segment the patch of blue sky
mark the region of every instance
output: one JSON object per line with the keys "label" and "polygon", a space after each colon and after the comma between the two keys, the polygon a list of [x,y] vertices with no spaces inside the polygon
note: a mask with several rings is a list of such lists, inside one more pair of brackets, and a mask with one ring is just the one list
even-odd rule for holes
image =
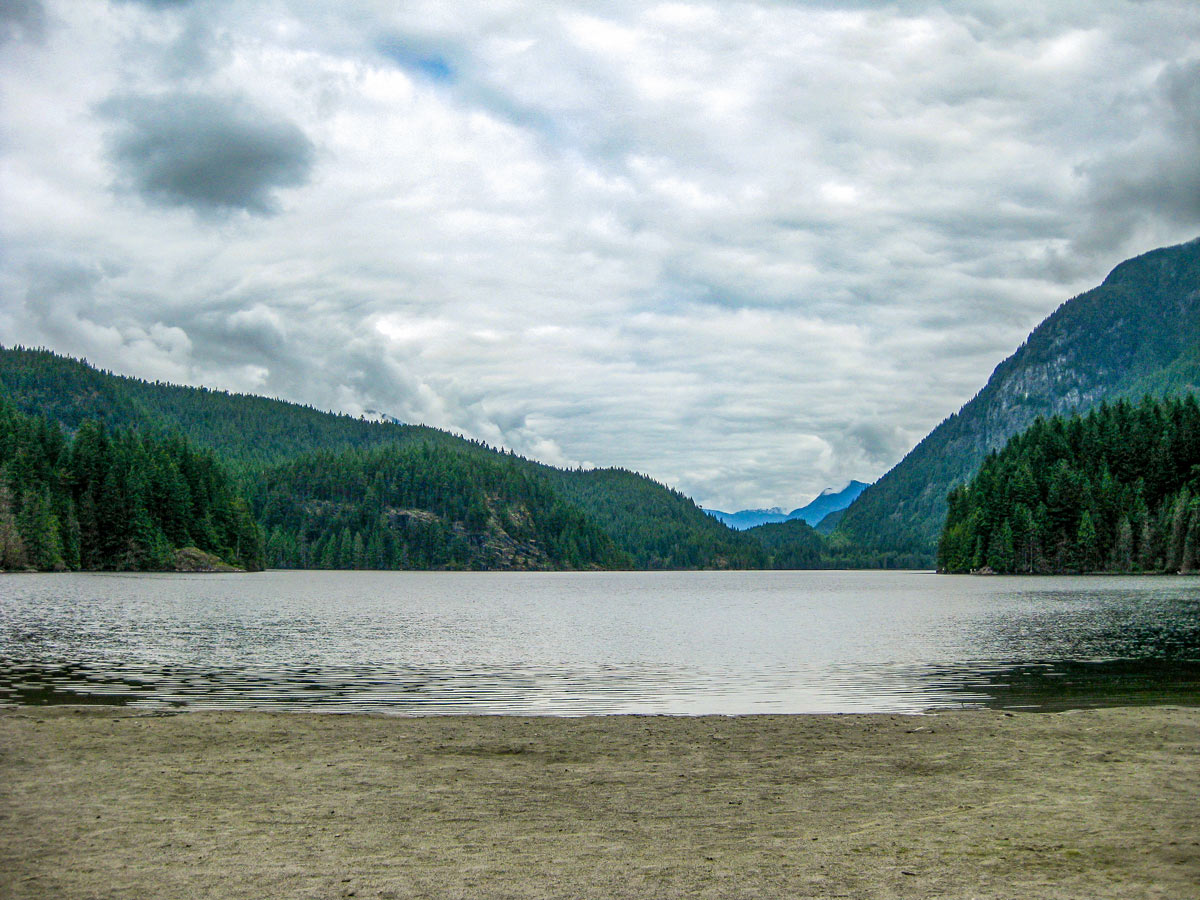
{"label": "patch of blue sky", "polygon": [[434,82],[443,83],[453,83],[458,78],[455,68],[447,58],[439,53],[426,51],[421,48],[412,46],[397,36],[385,36],[378,41],[376,46],[379,52],[398,66]]}

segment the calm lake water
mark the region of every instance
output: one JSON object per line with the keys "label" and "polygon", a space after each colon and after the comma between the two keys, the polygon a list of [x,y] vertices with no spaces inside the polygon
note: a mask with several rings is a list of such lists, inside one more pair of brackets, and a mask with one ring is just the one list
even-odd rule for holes
{"label": "calm lake water", "polygon": [[904,572],[462,573],[271,572],[248,575],[0,575],[0,702],[23,704],[95,702],[154,707],[259,708],[407,714],[488,713],[518,714],[911,712],[944,707],[1060,708],[1147,703],[1200,704],[1200,578],[977,578]]}

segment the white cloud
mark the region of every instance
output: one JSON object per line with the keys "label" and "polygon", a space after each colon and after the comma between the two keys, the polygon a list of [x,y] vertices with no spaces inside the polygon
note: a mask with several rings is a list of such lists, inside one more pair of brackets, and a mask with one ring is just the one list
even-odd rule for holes
{"label": "white cloud", "polygon": [[[972,393],[1040,318],[1128,255],[1200,232],[1200,135],[1195,124],[1200,7],[1172,2],[869,3],[412,3],[383,13],[373,4],[147,4],[57,0],[8,28],[0,45],[1,200],[0,341],[45,345],[132,374],[255,391],[355,413],[371,408],[469,434],[551,462],[635,467],[716,507],[800,505],[825,486],[875,478]],[[233,180],[174,140],[197,131],[231,133],[251,159]]]}

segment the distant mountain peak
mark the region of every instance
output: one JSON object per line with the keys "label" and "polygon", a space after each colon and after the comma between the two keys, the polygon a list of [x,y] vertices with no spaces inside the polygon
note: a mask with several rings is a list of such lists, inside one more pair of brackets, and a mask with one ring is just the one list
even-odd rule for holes
{"label": "distant mountain peak", "polygon": [[779,506],[768,509],[746,509],[733,513],[725,512],[720,510],[704,508],[704,512],[735,530],[742,531],[764,524],[786,521],[787,515]]}
{"label": "distant mountain peak", "polygon": [[814,526],[831,513],[846,509],[868,485],[862,481],[851,480],[848,485],[840,490],[826,488],[812,501],[805,506],[794,510],[788,514],[787,519],[801,519]]}
{"label": "distant mountain peak", "polygon": [[711,509],[704,511],[736,530],[746,530],[760,525],[800,519],[814,526],[829,514],[847,508],[867,486],[864,482],[853,480],[843,489],[826,488],[810,503],[789,513],[778,507],[767,509],[747,509],[732,513]]}

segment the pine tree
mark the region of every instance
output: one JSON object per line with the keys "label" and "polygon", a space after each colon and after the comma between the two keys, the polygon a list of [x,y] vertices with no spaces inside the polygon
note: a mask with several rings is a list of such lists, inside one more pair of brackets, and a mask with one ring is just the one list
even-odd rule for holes
{"label": "pine tree", "polygon": [[1090,511],[1085,509],[1081,515],[1075,546],[1075,558],[1078,569],[1083,572],[1094,571],[1098,566],[1099,552],[1097,534]]}
{"label": "pine tree", "polygon": [[1036,552],[1036,540],[1034,516],[1029,507],[1023,503],[1019,503],[1015,506],[1013,519],[1014,571],[1027,574],[1034,571]]}
{"label": "pine tree", "polygon": [[1109,567],[1112,571],[1123,572],[1132,571],[1134,564],[1133,539],[1133,528],[1128,516],[1122,515],[1119,520],[1116,539]]}
{"label": "pine tree", "polygon": [[0,569],[9,571],[25,569],[29,564],[23,539],[21,537],[17,522],[12,509],[12,492],[6,480],[0,476]]}
{"label": "pine tree", "polygon": [[1149,572],[1156,571],[1159,567],[1159,557],[1156,540],[1156,532],[1148,516],[1143,522],[1140,537],[1138,541],[1137,568],[1143,572]]}
{"label": "pine tree", "polygon": [[1005,519],[999,530],[990,543],[988,557],[988,564],[995,572],[1007,574],[1012,573],[1014,569],[1014,541],[1013,530],[1008,519]]}
{"label": "pine tree", "polygon": [[26,494],[18,524],[24,544],[28,565],[41,571],[62,570],[66,568],[64,560],[58,521],[53,515],[47,492],[43,490]]}
{"label": "pine tree", "polygon": [[1148,399],[1136,406],[1123,402],[1098,407],[1083,418],[1041,420],[985,460],[975,478],[950,494],[939,554],[940,565],[948,571],[965,571],[956,548],[975,547],[969,566],[976,567],[981,549],[993,569],[1007,558],[1007,538],[1000,533],[1005,520],[1012,526],[1014,570],[1044,572],[1093,571],[1102,566],[1115,571],[1175,571],[1196,566],[1200,538],[1189,543],[1194,492],[1200,485],[1200,464],[1194,456],[1200,446],[1200,406],[1193,399],[1156,402]]}
{"label": "pine tree", "polygon": [[1190,499],[1190,494],[1186,487],[1175,497],[1170,509],[1166,536],[1165,559],[1166,569],[1170,572],[1177,572],[1181,565],[1187,528],[1188,506]]}
{"label": "pine tree", "polygon": [[1192,573],[1200,570],[1200,499],[1193,499],[1189,505],[1187,517],[1187,524],[1180,564],[1180,573]]}

